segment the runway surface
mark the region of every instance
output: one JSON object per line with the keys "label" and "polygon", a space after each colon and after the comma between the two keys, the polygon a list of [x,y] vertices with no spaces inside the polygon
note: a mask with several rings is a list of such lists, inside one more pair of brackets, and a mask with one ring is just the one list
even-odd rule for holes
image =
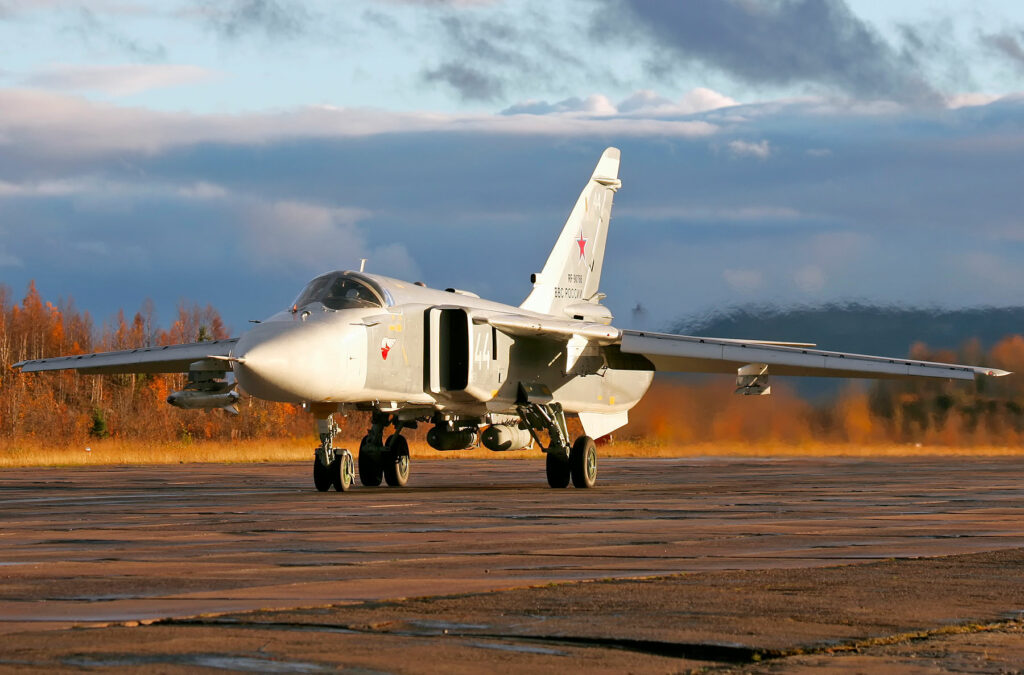
{"label": "runway surface", "polygon": [[4,470],[0,480],[0,667],[29,670],[95,668],[317,672],[343,667],[392,672],[556,671],[585,664],[589,670],[677,671],[700,667],[778,672],[833,665],[903,667],[961,668],[972,653],[971,670],[1005,668],[1024,661],[1024,642],[1018,620],[1024,598],[1024,459],[948,458],[929,459],[697,459],[603,460],[597,490],[547,489],[541,461],[481,460],[418,462],[408,488],[357,488],[346,494],[313,492],[309,465],[200,465]]}

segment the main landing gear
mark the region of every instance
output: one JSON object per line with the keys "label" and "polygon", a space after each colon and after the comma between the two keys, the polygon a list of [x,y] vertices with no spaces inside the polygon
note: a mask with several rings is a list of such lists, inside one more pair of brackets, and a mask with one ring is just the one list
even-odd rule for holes
{"label": "main landing gear", "polygon": [[[546,454],[546,475],[549,486],[553,488],[566,488],[570,482],[577,488],[591,488],[595,486],[597,475],[597,456],[596,445],[593,439],[586,435],[578,437],[570,448],[568,441],[569,437],[563,409],[559,403],[527,403],[518,406],[520,416],[528,426],[536,441]],[[536,428],[548,431],[550,442],[546,448],[535,432]]]}
{"label": "main landing gear", "polygon": [[[408,442],[400,433],[408,425],[396,418],[392,421],[387,414],[375,412],[372,417],[370,430],[360,443],[359,460],[359,481],[365,486],[379,486],[383,479],[388,486],[401,487],[406,485],[410,472],[410,459]],[[383,441],[384,431],[389,424],[395,425],[395,432]]]}

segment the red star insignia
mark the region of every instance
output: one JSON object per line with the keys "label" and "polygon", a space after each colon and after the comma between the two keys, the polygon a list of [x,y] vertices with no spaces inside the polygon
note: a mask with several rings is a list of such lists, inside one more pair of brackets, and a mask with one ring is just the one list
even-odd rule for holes
{"label": "red star insignia", "polygon": [[581,229],[579,236],[579,238],[575,240],[579,247],[579,253],[580,259],[585,259],[585,248],[588,240],[583,234]]}

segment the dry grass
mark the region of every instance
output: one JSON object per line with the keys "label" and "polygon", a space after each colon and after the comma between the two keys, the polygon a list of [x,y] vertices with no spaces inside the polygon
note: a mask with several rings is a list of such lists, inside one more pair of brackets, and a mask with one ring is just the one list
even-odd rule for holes
{"label": "dry grass", "polygon": [[[0,442],[0,467],[117,465],[144,464],[296,462],[311,461],[316,440],[310,438],[234,442],[161,443],[111,439],[70,446],[48,446],[38,440]],[[691,457],[901,457],[924,456],[1024,456],[1024,447],[956,447],[884,444],[872,445],[836,444],[789,445],[778,443],[718,443],[674,444],[639,441],[620,441],[600,446],[599,451],[603,457],[652,458]],[[482,448],[467,451],[437,452],[421,442],[410,443],[412,457],[417,460],[469,458],[538,459],[542,456],[539,449],[501,453],[494,453]],[[340,444],[355,451],[356,443],[346,442]]]}

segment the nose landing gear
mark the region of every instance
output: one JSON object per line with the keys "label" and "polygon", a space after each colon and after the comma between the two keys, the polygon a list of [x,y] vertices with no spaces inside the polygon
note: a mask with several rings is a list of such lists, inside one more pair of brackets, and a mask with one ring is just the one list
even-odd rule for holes
{"label": "nose landing gear", "polygon": [[351,453],[346,449],[333,449],[333,439],[339,430],[330,413],[325,417],[317,417],[317,425],[320,432],[321,445],[314,450],[315,455],[313,467],[313,477],[314,485],[318,491],[323,492],[328,491],[332,486],[339,492],[349,491],[354,478],[354,462]]}

